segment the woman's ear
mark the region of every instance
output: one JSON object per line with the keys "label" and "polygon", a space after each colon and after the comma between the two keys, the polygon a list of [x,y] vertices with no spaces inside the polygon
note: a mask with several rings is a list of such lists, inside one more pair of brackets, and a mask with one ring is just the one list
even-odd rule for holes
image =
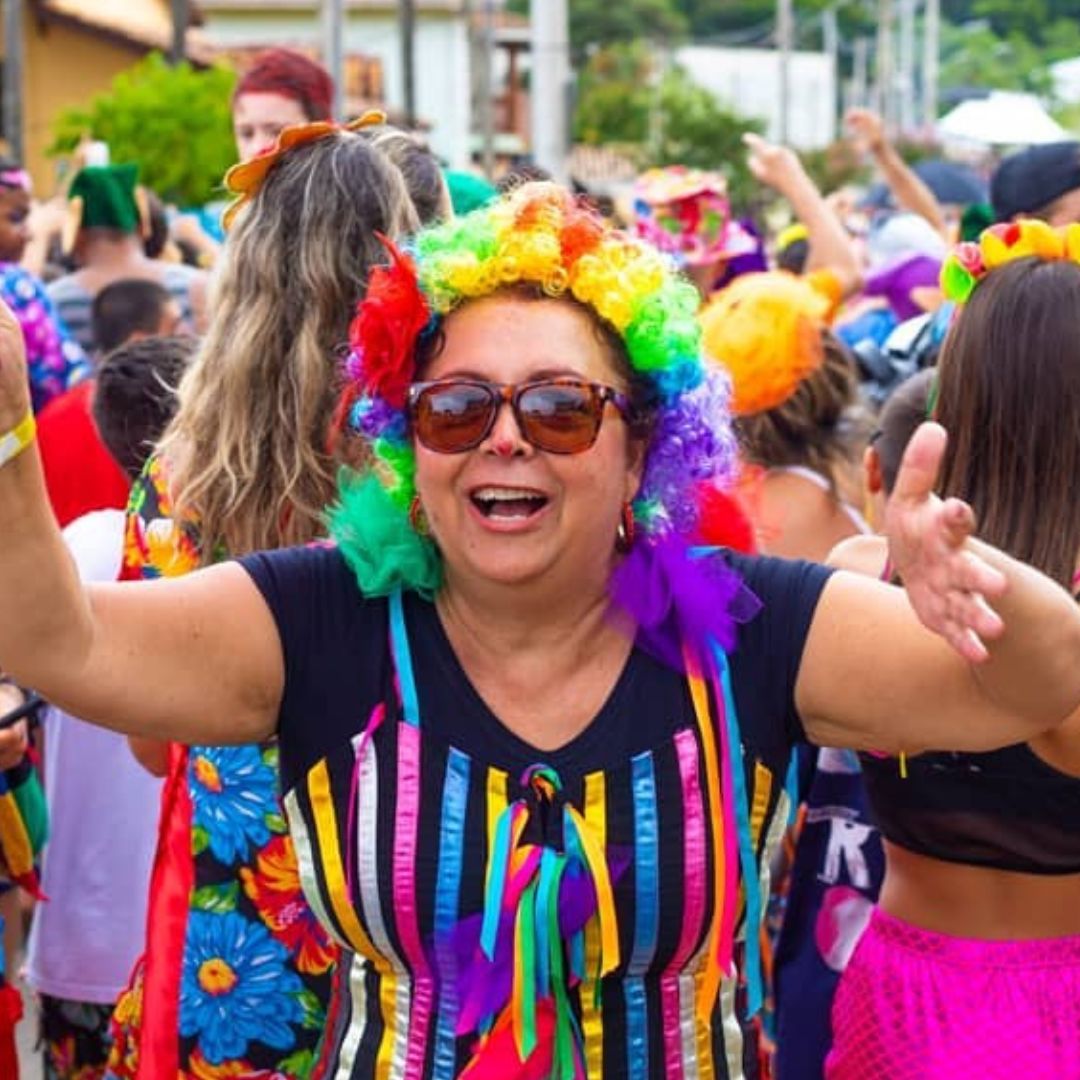
{"label": "woman's ear", "polygon": [[631,436],[627,440],[627,469],[624,501],[631,502],[636,498],[642,484],[645,468],[648,444],[647,439]]}
{"label": "woman's ear", "polygon": [[884,484],[879,455],[875,447],[871,445],[866,448],[863,458],[864,479],[867,492],[871,495],[877,495],[884,492]]}

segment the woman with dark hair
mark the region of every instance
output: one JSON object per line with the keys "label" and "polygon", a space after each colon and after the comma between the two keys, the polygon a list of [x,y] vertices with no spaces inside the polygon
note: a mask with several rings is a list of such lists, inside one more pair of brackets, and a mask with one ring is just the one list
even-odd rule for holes
{"label": "woman with dark hair", "polygon": [[[791,871],[779,879],[776,915],[781,924],[773,956],[775,1071],[782,1080],[821,1080],[831,1039],[830,1015],[837,984],[868,921],[885,873],[881,838],[873,823],[857,756],[853,751],[804,745],[796,748],[797,782],[791,786],[801,805],[784,849]],[[885,521],[885,499],[892,493],[908,441],[926,418],[930,382],[935,373],[929,369],[908,380],[891,395],[879,415],[878,428],[863,456],[864,481],[870,520]],[[848,570],[867,567],[867,558],[880,560],[879,539],[862,533],[841,543]],[[880,575],[879,564],[865,570],[872,578]]]}
{"label": "woman with dark hair", "polygon": [[[904,761],[864,753],[862,765],[875,818],[886,842],[887,868],[880,901],[841,981],[833,1014],[835,1044],[826,1071],[830,1080],[956,1076],[1080,1076],[1080,719],[1076,714],[1052,732],[987,753],[924,753]],[[974,510],[983,537],[1076,593],[1080,558],[1080,506],[1074,486],[1080,462],[1080,269],[1071,256],[1070,238],[1038,222],[991,229],[977,246],[965,245],[945,268],[946,292],[963,305],[946,340],[939,363],[935,415],[951,434],[938,487],[942,497],[964,499]],[[875,560],[867,557],[870,540],[835,553],[836,564],[874,574],[890,573],[885,540],[879,540]],[[1022,683],[1034,693],[1033,676]]]}
{"label": "woman with dark hair", "polygon": [[743,459],[742,501],[756,529],[760,550],[768,554],[821,561],[838,542],[869,530],[856,504],[858,458],[865,443],[866,418],[859,404],[856,366],[852,356],[829,331],[830,301],[808,281],[783,272],[744,275],[715,296],[701,314],[705,351],[732,376],[734,424]]}

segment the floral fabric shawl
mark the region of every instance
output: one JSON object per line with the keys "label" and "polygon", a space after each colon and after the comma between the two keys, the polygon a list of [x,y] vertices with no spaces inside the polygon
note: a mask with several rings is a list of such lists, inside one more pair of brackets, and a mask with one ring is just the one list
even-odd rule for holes
{"label": "floral fabric shawl", "polygon": [[[272,742],[238,747],[171,746],[149,910],[147,950],[113,1016],[114,1045],[108,1078],[119,1080],[215,1080],[239,1077],[272,1077],[276,1080],[306,1079],[322,1032],[336,952],[302,897],[295,856],[278,797],[278,750]],[[173,521],[161,462],[153,458],[132,491],[128,514],[124,578],[179,576],[199,565],[198,537],[193,523]]]}

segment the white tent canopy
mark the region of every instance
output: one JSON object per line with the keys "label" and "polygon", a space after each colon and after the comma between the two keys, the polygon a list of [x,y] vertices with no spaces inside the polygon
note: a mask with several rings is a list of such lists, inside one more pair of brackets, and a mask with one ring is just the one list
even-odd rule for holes
{"label": "white tent canopy", "polygon": [[1046,111],[1034,95],[993,90],[987,98],[965,101],[937,122],[937,133],[944,141],[991,146],[1025,146],[1066,140],[1071,136]]}

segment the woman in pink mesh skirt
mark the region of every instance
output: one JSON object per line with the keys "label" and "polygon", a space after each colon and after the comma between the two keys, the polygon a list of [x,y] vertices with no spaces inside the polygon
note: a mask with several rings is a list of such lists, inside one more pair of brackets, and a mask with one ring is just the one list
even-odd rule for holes
{"label": "woman in pink mesh skirt", "polygon": [[[907,760],[862,756],[869,797],[886,844],[887,870],[879,905],[839,985],[833,1012],[834,1044],[826,1065],[827,1080],[1080,1079],[1080,714],[1049,735],[991,753],[922,753]],[[1074,259],[1075,238],[1036,222],[998,227],[946,263],[945,290],[961,307],[940,359],[936,416],[951,435],[940,487],[943,493],[968,500],[979,518],[980,535],[1077,592],[1080,530],[1080,266]],[[838,564],[880,570],[885,560],[883,546],[874,565],[874,539],[858,539],[833,553]]]}

